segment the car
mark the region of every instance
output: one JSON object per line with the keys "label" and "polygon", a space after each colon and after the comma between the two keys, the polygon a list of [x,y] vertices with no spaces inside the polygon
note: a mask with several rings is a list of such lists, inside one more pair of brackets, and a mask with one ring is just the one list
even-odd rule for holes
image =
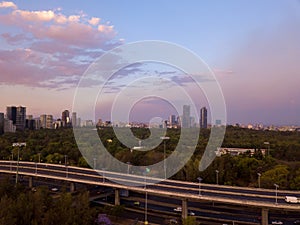
{"label": "car", "polygon": [[283,225],[283,222],[278,220],[274,220],[273,222],[272,220],[272,225]]}
{"label": "car", "polygon": [[58,188],[54,187],[51,189],[51,191],[56,192],[58,191]]}
{"label": "car", "polygon": [[168,223],[173,225],[174,224],[178,224],[177,220],[175,219],[171,219],[168,221],[170,222]]}
{"label": "car", "polygon": [[138,201],[136,201],[132,204],[134,204],[134,206],[140,206],[140,202]]}
{"label": "car", "polygon": [[293,224],[300,224],[300,219],[298,219],[294,221]]}
{"label": "car", "polygon": [[190,216],[195,216],[195,213],[193,211],[189,211],[188,214]]}
{"label": "car", "polygon": [[178,207],[173,210],[177,212],[182,212],[182,207]]}

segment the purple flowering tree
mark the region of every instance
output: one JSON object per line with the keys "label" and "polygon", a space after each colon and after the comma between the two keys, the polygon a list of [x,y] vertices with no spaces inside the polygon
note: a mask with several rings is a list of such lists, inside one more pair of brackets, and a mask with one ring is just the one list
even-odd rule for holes
{"label": "purple flowering tree", "polygon": [[112,224],[110,220],[107,216],[106,214],[98,214],[98,216],[96,220],[95,219],[95,224],[98,225],[112,225]]}

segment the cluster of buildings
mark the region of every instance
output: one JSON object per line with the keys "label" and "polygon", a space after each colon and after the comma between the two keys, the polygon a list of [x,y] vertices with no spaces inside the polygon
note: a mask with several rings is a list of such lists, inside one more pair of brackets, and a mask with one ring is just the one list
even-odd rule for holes
{"label": "cluster of buildings", "polygon": [[232,126],[237,127],[243,128],[255,130],[261,130],[278,131],[292,131],[290,132],[296,131],[300,131],[300,127],[298,126],[293,125],[279,126],[272,125],[254,124],[241,124],[237,123]]}
{"label": "cluster of buildings", "polygon": [[[183,112],[182,116],[180,116],[170,115],[168,120],[165,120],[163,126],[169,128],[180,128],[178,127],[187,128],[196,127],[198,124],[195,119],[195,118],[191,116],[190,106],[188,105],[184,105],[183,108]],[[206,107],[204,107],[200,109],[200,118],[199,122],[200,128],[208,128],[207,117],[207,111]]]}
{"label": "cluster of buildings", "polygon": [[124,127],[122,126],[131,127],[144,127],[155,126],[159,127],[172,128],[180,128],[178,127],[187,128],[195,127],[200,125],[200,128],[208,128],[207,117],[207,111],[206,107],[200,108],[200,122],[196,121],[191,115],[190,105],[183,105],[183,114],[180,116],[170,115],[168,119],[159,124],[147,124],[138,122],[136,123],[132,122],[128,123],[116,122],[98,120],[96,124],[91,120],[82,121],[77,116],[76,112],[71,113],[67,110],[63,111],[60,119],[54,119],[53,115],[43,114],[36,118],[31,115],[26,115],[26,107],[20,106],[7,106],[6,110],[6,114],[0,112],[0,134],[9,132],[22,131],[26,129],[32,130],[41,129],[55,129],[63,127],[91,127],[95,125],[98,127],[108,127],[113,126]]}
{"label": "cluster of buildings", "polygon": [[26,107],[20,106],[7,106],[6,110],[6,114],[0,112],[0,134],[10,132],[23,131],[26,129],[32,130],[41,129],[56,129],[62,127],[75,127],[81,124],[80,118],[77,118],[76,112],[73,112],[70,116],[70,112],[67,110],[63,110],[61,118],[55,120],[52,115],[48,115],[44,114],[34,119],[32,115],[26,115]]}

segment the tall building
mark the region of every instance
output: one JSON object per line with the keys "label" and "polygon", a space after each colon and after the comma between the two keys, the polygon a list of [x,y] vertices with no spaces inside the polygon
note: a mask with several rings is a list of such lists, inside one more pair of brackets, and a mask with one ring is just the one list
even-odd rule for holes
{"label": "tall building", "polygon": [[32,115],[27,115],[26,118],[26,129],[33,130],[35,129],[35,120],[34,120]]}
{"label": "tall building", "polygon": [[40,128],[46,129],[46,116],[47,118],[46,114],[42,114],[44,115],[40,115]]}
{"label": "tall building", "polygon": [[13,125],[15,125],[17,130],[21,131],[25,129],[26,123],[26,107],[18,106],[19,107],[13,106],[8,106],[6,110],[6,113],[7,119],[12,121]]}
{"label": "tall building", "polygon": [[204,108],[201,108],[200,113],[200,128],[207,128],[207,111],[206,107],[202,107]]}
{"label": "tall building", "polygon": [[176,125],[177,125],[176,118],[176,116],[174,115],[170,115],[169,118],[169,126],[172,127]]}
{"label": "tall building", "polygon": [[26,122],[26,107],[19,106],[17,107],[16,120],[16,130],[21,131],[25,130]]}
{"label": "tall building", "polygon": [[64,126],[64,127],[69,125],[70,121],[70,114],[68,110],[64,110],[62,113],[62,126]]}
{"label": "tall building", "polygon": [[0,113],[0,135],[4,133],[4,113]]}
{"label": "tall building", "polygon": [[40,129],[41,127],[41,122],[40,118],[35,118],[34,121],[35,129]]}
{"label": "tall building", "polygon": [[13,121],[6,118],[4,120],[4,133],[13,132],[17,131],[16,130],[16,127],[13,123]]}
{"label": "tall building", "polygon": [[53,129],[53,116],[51,115],[47,115],[46,118],[46,128],[49,129]]}
{"label": "tall building", "polygon": [[182,122],[182,128],[190,128],[191,126],[190,108],[190,106],[188,105],[184,105],[183,108]]}
{"label": "tall building", "polygon": [[72,127],[76,127],[77,125],[77,116],[76,112],[73,112],[72,115],[72,121],[71,119],[72,123]]}
{"label": "tall building", "polygon": [[7,119],[12,121],[15,126],[16,123],[16,118],[17,110],[16,106],[7,106],[6,111],[6,115]]}

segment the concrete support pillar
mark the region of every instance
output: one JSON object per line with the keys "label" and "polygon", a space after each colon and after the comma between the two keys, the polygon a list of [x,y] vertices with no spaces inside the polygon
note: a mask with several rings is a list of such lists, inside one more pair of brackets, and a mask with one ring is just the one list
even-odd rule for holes
{"label": "concrete support pillar", "polygon": [[185,219],[187,218],[188,214],[188,212],[187,199],[182,199],[182,218]]}
{"label": "concrete support pillar", "polygon": [[29,185],[29,188],[32,188],[33,186],[33,178],[31,177],[30,176],[28,181]]}
{"label": "concrete support pillar", "polygon": [[120,190],[119,189],[115,189],[115,205],[117,205],[115,206],[120,205]]}
{"label": "concrete support pillar", "polygon": [[75,190],[75,183],[71,182],[70,185],[70,192],[74,192]]}
{"label": "concrete support pillar", "polygon": [[261,224],[262,225],[268,225],[269,224],[268,221],[268,212],[269,210],[265,208],[263,208],[262,210],[261,219],[262,217]]}

